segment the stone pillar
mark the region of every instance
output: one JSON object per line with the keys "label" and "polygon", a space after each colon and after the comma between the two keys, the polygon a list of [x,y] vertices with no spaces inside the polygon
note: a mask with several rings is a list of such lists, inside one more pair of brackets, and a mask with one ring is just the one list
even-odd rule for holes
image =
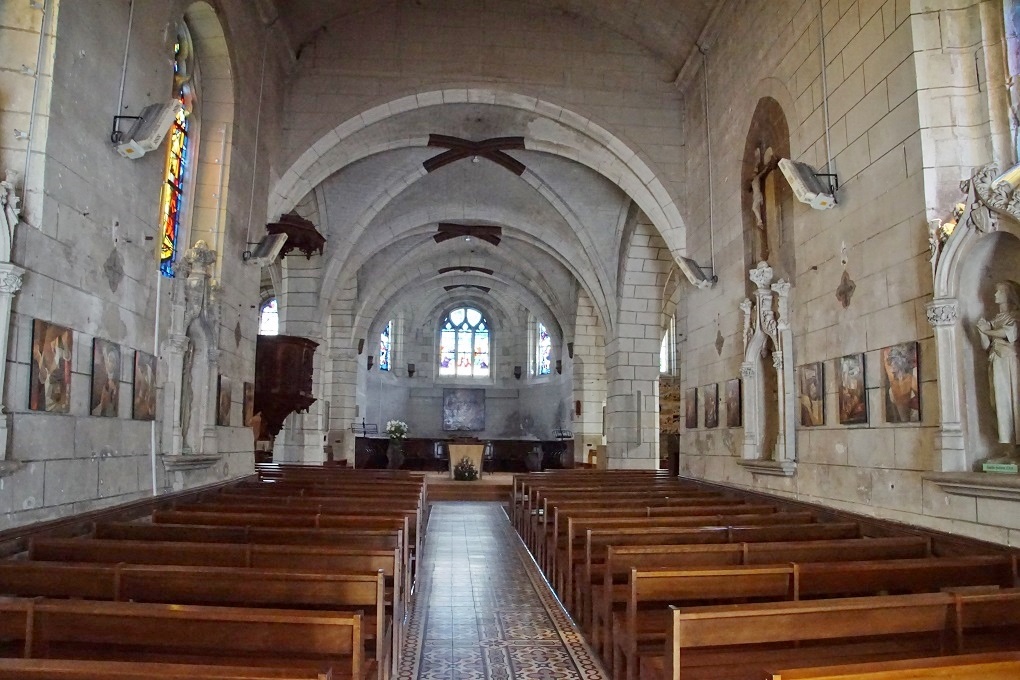
{"label": "stone pillar", "polygon": [[[13,297],[21,287],[22,281],[23,269],[9,262],[2,262],[0,266],[0,357],[4,357],[0,364],[0,386],[5,386],[7,357],[10,333],[10,320]],[[9,416],[4,408],[4,413],[0,419],[0,461],[6,461],[8,457]],[[2,398],[2,406],[6,408],[6,399]]]}
{"label": "stone pillar", "polygon": [[615,469],[658,469],[658,417],[658,342],[654,339],[658,332],[658,324],[637,327],[642,334],[650,334],[650,338],[615,338],[607,346],[607,467]]}
{"label": "stone pillar", "polygon": [[580,403],[581,413],[575,415],[573,427],[575,438],[575,460],[586,463],[587,451],[603,444],[603,405],[606,399],[605,333],[596,311],[586,293],[582,289],[578,297],[578,308],[575,326],[573,368],[573,400]]}
{"label": "stone pillar", "polygon": [[958,301],[954,298],[937,298],[926,306],[926,317],[933,327],[939,355],[937,363],[941,418],[939,451],[940,457],[938,470],[946,472],[969,471],[966,458],[962,402],[963,387],[959,379],[965,375],[960,348],[964,340],[958,319]]}

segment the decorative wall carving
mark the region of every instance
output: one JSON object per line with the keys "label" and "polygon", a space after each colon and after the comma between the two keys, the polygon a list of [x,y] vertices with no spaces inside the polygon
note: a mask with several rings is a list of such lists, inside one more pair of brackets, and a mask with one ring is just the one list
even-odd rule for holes
{"label": "decorative wall carving", "polygon": [[204,241],[199,241],[187,251],[172,284],[169,336],[162,342],[161,353],[166,370],[166,379],[163,386],[162,451],[169,469],[194,469],[193,465],[180,466],[178,456],[199,456],[211,466],[219,459],[215,420],[219,349],[216,345],[221,312],[219,298],[220,285],[212,276],[216,255]]}
{"label": "decorative wall carving", "polygon": [[934,299],[926,306],[926,316],[934,331],[938,360],[938,381],[941,421],[936,472],[965,472],[973,469],[977,455],[988,448],[976,423],[968,423],[974,419],[965,416],[968,401],[987,389],[987,379],[968,368],[979,349],[963,324],[964,309],[960,303],[972,303],[979,295],[974,282],[965,280],[966,268],[973,267],[975,254],[981,251],[977,246],[1002,229],[1020,238],[1020,197],[1008,175],[1000,177],[995,165],[986,165],[959,186],[967,197],[955,208],[948,224],[934,219],[929,224]]}
{"label": "decorative wall carving", "polygon": [[[796,470],[795,403],[789,297],[792,286],[784,280],[773,283],[773,270],[764,260],[749,272],[749,278],[755,284],[754,299],[746,299],[739,305],[744,317],[744,360],[741,366],[741,376],[744,381],[743,417],[745,432],[742,464],[758,473],[790,476]],[[778,388],[774,398],[766,394],[766,366],[763,362],[771,355],[771,365],[775,370]],[[779,425],[773,450],[766,431],[769,420],[770,411]]]}

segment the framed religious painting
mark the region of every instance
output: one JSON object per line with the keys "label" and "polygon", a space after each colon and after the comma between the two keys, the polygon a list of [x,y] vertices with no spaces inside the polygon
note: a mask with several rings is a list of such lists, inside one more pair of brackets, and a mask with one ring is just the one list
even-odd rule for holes
{"label": "framed religious painting", "polygon": [[230,421],[232,400],[231,393],[231,378],[220,374],[218,382],[216,424],[218,426],[230,426]]}
{"label": "framed religious painting", "polygon": [[885,407],[885,422],[890,423],[919,423],[921,419],[920,404],[918,357],[918,342],[906,342],[882,349],[880,354],[882,365],[882,391]]}
{"label": "framed religious painting", "polygon": [[70,391],[73,342],[73,333],[71,329],[41,320],[35,319],[33,324],[32,357],[30,368],[30,385],[29,408],[33,410],[57,413],[70,413]]}
{"label": "framed religious painting", "polygon": [[689,430],[698,428],[698,411],[697,388],[693,387],[685,389],[685,428]]}
{"label": "framed religious painting", "polygon": [[868,424],[868,415],[865,378],[865,358],[863,353],[844,356],[836,360],[838,384],[838,390],[839,424],[844,425]]}
{"label": "framed religious painting", "polygon": [[[254,383],[250,382],[243,382],[243,402],[242,406],[243,420],[243,426],[250,427],[252,418],[254,414]],[[326,401],[327,407],[325,411],[326,416],[325,421],[328,427],[329,409]]]}
{"label": "framed religious painting", "polygon": [[140,351],[135,351],[133,378],[133,399],[132,418],[138,420],[154,420],[156,408],[156,356]]}
{"label": "framed religious painting", "polygon": [[824,407],[824,365],[822,361],[801,366],[798,370],[798,396],[800,425],[806,427],[820,426],[825,424]]}
{"label": "framed religious painting", "polygon": [[486,393],[485,389],[447,388],[443,391],[443,431],[481,431],[485,429],[485,399]]}
{"label": "framed religious painting", "polygon": [[725,399],[727,414],[727,427],[734,428],[742,426],[742,401],[741,380],[737,378],[726,381],[725,388]]}
{"label": "framed religious painting", "polygon": [[719,425],[718,408],[719,401],[718,394],[718,382],[704,387],[703,388],[705,417],[705,428],[715,428]]}
{"label": "framed religious painting", "polygon": [[119,412],[119,391],[121,371],[121,353],[119,345],[107,340],[95,338],[93,342],[92,377],[90,400],[90,412],[92,416],[111,417],[117,417]]}

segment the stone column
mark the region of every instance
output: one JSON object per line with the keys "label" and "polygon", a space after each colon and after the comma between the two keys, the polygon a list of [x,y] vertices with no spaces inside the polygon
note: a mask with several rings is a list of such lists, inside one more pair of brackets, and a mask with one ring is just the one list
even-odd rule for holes
{"label": "stone column", "polygon": [[[22,285],[23,269],[9,262],[2,262],[0,266],[0,357],[4,357],[0,364],[0,386],[6,385],[6,360],[8,349],[10,333],[10,320],[13,298]],[[0,461],[6,461],[8,457],[9,416],[6,412],[6,399],[2,398],[2,404],[4,412],[0,418]]]}
{"label": "stone column", "polygon": [[958,301],[954,298],[937,298],[926,306],[926,317],[933,327],[939,356],[937,361],[941,418],[939,451],[940,449],[939,471],[947,472],[958,471],[969,471],[966,459],[965,444],[965,431],[962,413],[962,398],[963,388],[959,379],[964,376],[961,351],[964,340],[958,319]]}

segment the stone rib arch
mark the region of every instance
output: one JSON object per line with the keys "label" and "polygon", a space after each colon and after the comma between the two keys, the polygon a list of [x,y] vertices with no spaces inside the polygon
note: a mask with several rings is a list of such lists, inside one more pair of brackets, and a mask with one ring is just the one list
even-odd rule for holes
{"label": "stone rib arch", "polygon": [[[490,104],[532,112],[544,119],[553,121],[570,129],[591,141],[591,148],[603,150],[608,156],[600,162],[589,161],[591,168],[619,186],[645,211],[675,257],[686,255],[685,226],[674,199],[659,179],[653,164],[631,145],[590,118],[544,99],[514,92],[467,86],[422,92],[383,102],[348,119],[326,133],[284,171],[269,196],[268,213],[274,215],[288,210],[293,203],[339,168],[315,166],[324,153],[371,125],[407,111],[446,104]],[[561,145],[545,140],[526,138],[526,148],[545,151],[583,162],[587,156],[578,150],[572,155]],[[677,259],[691,282],[699,283],[700,279],[688,270],[686,261]]]}

